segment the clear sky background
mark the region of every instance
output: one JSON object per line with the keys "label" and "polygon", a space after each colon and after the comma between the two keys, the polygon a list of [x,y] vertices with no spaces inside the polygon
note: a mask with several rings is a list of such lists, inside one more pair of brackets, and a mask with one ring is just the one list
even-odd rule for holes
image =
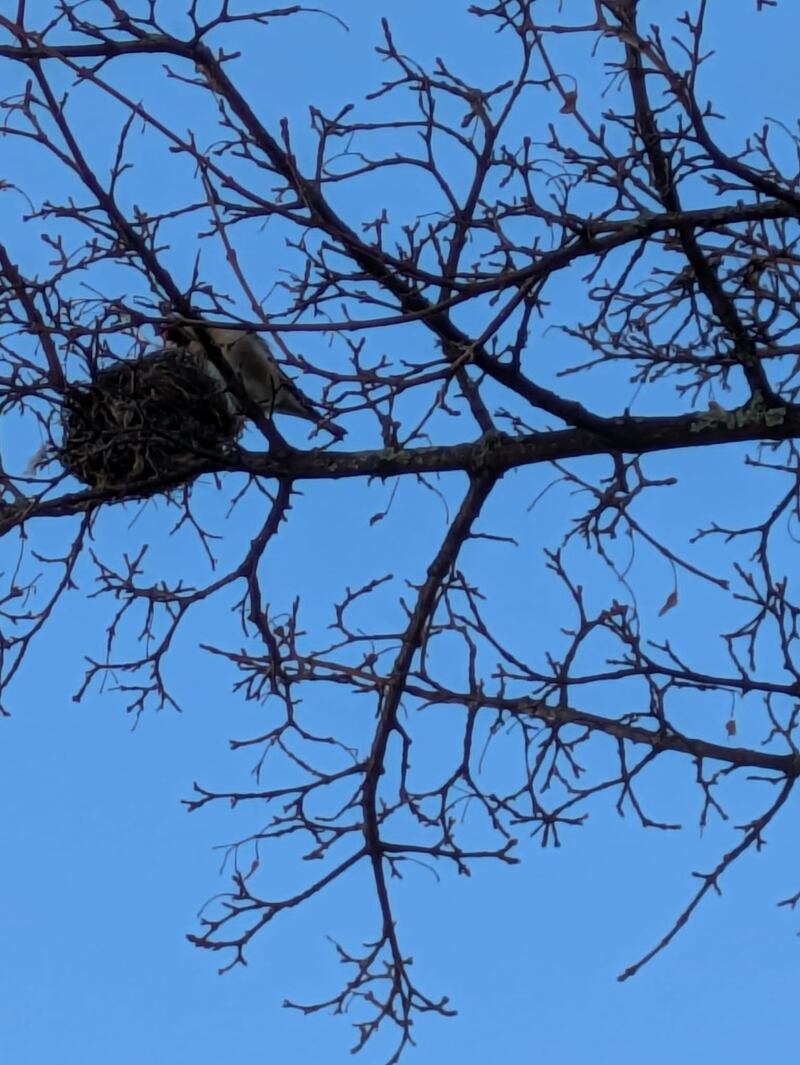
{"label": "clear sky background", "polygon": [[[308,1001],[335,991],[342,976],[326,933],[354,948],[375,929],[361,920],[372,904],[368,883],[356,875],[273,925],[252,944],[248,966],[218,977],[218,958],[187,943],[200,904],[226,886],[216,848],[258,824],[258,812],[208,808],[189,817],[181,805],[195,780],[217,788],[247,786],[252,755],[230,754],[227,740],[256,732],[260,709],[230,691],[234,676],[196,650],[199,640],[223,641],[231,625],[220,605],[200,609],[182,633],[168,669],[184,711],[146,712],[134,729],[119,697],[93,689],[76,704],[86,654],[99,653],[109,606],[85,596],[93,588],[88,567],[84,588],[63,602],[7,700],[14,715],[0,724],[0,1058],[9,1065],[201,1065],[243,1061],[261,1065],[318,1065],[348,1061],[353,1037],[345,1019],[321,1015],[308,1019],[280,1007],[285,997]],[[654,813],[685,821],[682,833],[645,833],[606,801],[594,802],[587,825],[566,835],[559,850],[522,842],[520,866],[478,866],[470,880],[420,871],[396,889],[402,937],[424,990],[450,996],[459,1016],[418,1022],[413,1065],[461,1063],[739,1063],[791,1055],[796,1042],[800,918],[774,906],[800,884],[794,808],[771,831],[765,852],[747,856],[725,881],[723,897],[708,899],[666,953],[623,986],[615,977],[659,938],[693,891],[692,870],[708,870],[737,836],[716,822],[699,838],[693,772],[674,758],[647,785]],[[490,85],[503,79],[504,42],[467,14],[463,0],[330,0],[326,8],[347,22],[348,31],[320,15],[278,20],[267,30],[232,39],[244,51],[235,76],[268,126],[289,115],[302,152],[310,102],[327,112],[374,89],[386,72],[374,52],[382,14],[391,20],[398,46],[425,62],[440,54],[467,79]],[[368,518],[387,504],[389,488],[348,483],[306,485],[270,558],[269,596],[277,613],[301,593],[308,626],[322,628],[330,619],[330,603],[346,587],[386,572],[419,581],[445,525],[436,497],[402,484],[390,517],[371,529]],[[722,143],[737,144],[769,114],[796,122],[798,8],[788,2],[755,18],[753,0],[712,1],[708,40],[718,52],[706,75],[716,107],[730,117]],[[501,486],[483,527],[520,535],[519,552],[501,547],[475,564],[509,630],[543,638],[552,623],[540,548],[557,543],[574,506],[566,496],[526,514],[526,506],[552,475],[528,470]],[[738,454],[653,458],[651,473],[679,472],[682,486],[671,520],[681,536],[695,532],[700,501],[720,520],[734,515],[749,487]],[[97,547],[116,557],[149,539],[152,572],[199,572],[204,562],[195,543],[168,535],[170,519],[152,505],[113,509],[97,526]],[[201,495],[224,557],[235,561],[262,514],[254,508],[225,523],[220,498],[210,484]],[[166,201],[182,193],[179,171],[159,168],[143,147],[129,185],[131,200]],[[20,222],[21,201],[7,193],[0,203],[4,238],[28,273],[42,266],[48,253]],[[12,152],[14,179],[36,203],[47,197],[50,173],[17,143],[4,139],[0,152]],[[3,457],[19,467],[39,443],[34,426],[2,426]],[[80,115],[97,158],[108,157],[114,115],[87,106]],[[278,273],[280,241],[260,242],[254,237],[242,250],[250,273]],[[336,205],[355,224],[378,213],[365,191],[340,188]],[[670,572],[652,568],[641,608],[655,615],[672,587]],[[119,75],[132,95],[159,95],[164,85],[130,62]],[[715,607],[707,589],[686,590],[698,598],[696,629],[682,632],[687,641],[705,640]],[[389,175],[381,195],[399,211],[419,207],[418,192]],[[178,90],[159,102],[179,130],[201,121]],[[595,409],[618,409],[618,397],[569,379],[575,395],[590,387]],[[169,255],[177,274],[188,280],[194,250],[175,244]],[[54,525],[35,534],[45,552],[59,546],[66,531]],[[581,94],[601,91],[602,71],[581,70]],[[430,735],[430,759],[447,739],[443,714]],[[464,480],[455,474],[440,485],[448,500],[458,500]],[[0,68],[2,94],[20,84],[20,70]],[[383,1061],[387,1044],[379,1043],[357,1059],[368,1065]],[[353,429],[351,446],[377,444],[366,426]],[[30,9],[45,14],[56,6],[41,0]],[[531,135],[545,136],[531,113]],[[375,336],[373,352],[393,341]]]}

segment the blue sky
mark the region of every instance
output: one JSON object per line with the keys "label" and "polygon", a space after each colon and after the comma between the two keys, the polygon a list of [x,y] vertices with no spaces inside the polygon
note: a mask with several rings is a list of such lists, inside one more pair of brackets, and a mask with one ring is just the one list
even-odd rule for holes
{"label": "blue sky", "polygon": [[[210,807],[189,816],[181,804],[197,781],[219,789],[248,786],[253,755],[228,751],[229,738],[251,735],[263,725],[262,709],[230,691],[235,675],[198,651],[198,642],[236,641],[224,602],[200,607],[181,632],[167,669],[184,712],[149,710],[133,724],[119,695],[93,687],[80,703],[73,702],[88,654],[99,654],[111,604],[91,598],[93,570],[81,568],[82,588],[61,603],[7,699],[14,716],[0,724],[0,1050],[10,1065],[210,1065],[239,1058],[263,1065],[311,1065],[348,1060],[353,1037],[345,1018],[306,1018],[280,1007],[285,997],[308,1001],[335,991],[341,974],[326,934],[355,947],[375,930],[364,918],[374,904],[366,880],[356,874],[274,925],[251,945],[248,967],[219,978],[216,958],[188,944],[202,902],[225,888],[219,847],[259,825],[259,811]],[[737,836],[715,820],[699,838],[692,769],[668,758],[644,788],[653,812],[686,823],[681,833],[646,833],[602,799],[591,803],[589,821],[552,850],[522,839],[520,866],[476,868],[470,879],[416,870],[394,889],[399,925],[419,982],[430,995],[448,994],[458,1017],[418,1021],[411,1063],[532,1063],[744,1062],[777,1056],[794,1044],[800,919],[774,906],[800,882],[791,810],[772,828],[763,854],[746,856],[666,952],[634,979],[620,986],[615,977],[659,938],[692,892],[691,870],[709,870]],[[380,41],[380,15],[390,18],[398,45],[425,63],[440,54],[470,81],[501,81],[508,48],[458,2],[332,0],[328,6],[350,29],[320,15],[277,20],[267,29],[224,41],[243,49],[234,74],[270,128],[289,115],[301,159],[312,150],[306,121],[310,102],[330,112],[372,90],[386,73],[372,47]],[[405,580],[420,581],[446,524],[442,503],[432,494],[402,483],[389,516],[373,527],[368,520],[389,502],[389,485],[307,484],[270,556],[266,586],[275,614],[301,595],[306,626],[321,632],[331,619],[330,603],[347,587],[390,571],[397,578],[380,602],[391,620]],[[577,504],[564,492],[528,513],[527,506],[553,475],[537,468],[506,478],[481,523],[489,531],[513,530],[520,547],[494,546],[471,560],[509,637],[544,645],[556,617],[554,583],[543,567],[541,548],[557,543]],[[707,75],[716,108],[732,116],[720,140],[736,144],[768,114],[795,122],[797,10],[788,2],[756,18],[750,0],[712,4],[708,39],[717,52]],[[654,456],[647,471],[680,475],[670,514],[671,534],[685,541],[710,512],[720,522],[737,517],[744,494],[762,490],[734,450],[724,455]],[[110,509],[97,524],[95,549],[114,560],[148,541],[147,572],[207,576],[202,554],[190,535],[169,536],[170,514],[152,505]],[[157,63],[122,65],[119,85],[156,103],[178,130],[208,121],[189,90],[163,85]],[[187,177],[179,162],[153,158],[145,138],[131,146],[137,165],[125,187],[131,202],[168,205],[184,196]],[[219,534],[222,562],[238,559],[263,514],[254,500],[226,521],[224,504],[238,485],[234,477],[218,492],[210,483],[199,490],[203,512]],[[390,174],[382,183],[337,191],[337,207],[356,224],[374,217],[384,200],[400,215],[418,211],[426,192]],[[681,637],[718,655],[706,625],[718,624],[713,592],[682,584]],[[4,192],[0,212],[10,249],[27,272],[45,269],[48,252],[20,221],[21,200]],[[71,105],[89,151],[107,166],[116,116],[88,94]],[[240,250],[249,274],[276,280],[284,252],[280,232],[250,235]],[[672,587],[670,569],[643,557],[637,564],[642,612],[653,621]],[[13,142],[13,179],[36,203],[50,194],[51,171]],[[1,428],[4,460],[19,467],[38,444],[37,427],[9,418]],[[590,394],[598,410],[618,408],[615,381],[566,379],[577,395]],[[401,358],[424,334],[371,334],[368,350]],[[422,772],[446,746],[451,722],[443,711],[428,726]],[[168,259],[179,279],[187,282],[193,259],[176,228]],[[340,352],[317,338],[288,341],[335,367]],[[577,553],[574,560],[599,599],[609,593],[608,579]],[[59,547],[66,529],[53,525],[32,533],[38,550]],[[541,383],[556,365],[557,341],[542,333]],[[582,98],[602,90],[601,74],[580,68]],[[452,506],[463,490],[463,478],[453,474],[438,485]],[[729,705],[722,698],[703,707],[722,732]],[[368,425],[353,428],[352,446],[379,446]],[[274,873],[292,883],[303,874],[287,850],[285,866]],[[380,1042],[360,1056],[369,1065],[385,1060],[387,1043]],[[20,84],[20,71],[0,68],[3,94]],[[573,277],[558,294],[579,306],[582,289]],[[101,279],[107,291],[124,291],[125,276],[111,271]],[[641,414],[670,401],[666,392],[641,398]],[[359,719],[348,710],[329,726],[359,731]],[[208,270],[224,281],[223,266],[210,256]],[[322,718],[336,709],[321,699],[315,710]],[[31,4],[32,20],[55,5]],[[750,808],[733,794],[733,815]],[[742,73],[759,70],[742,92]],[[642,513],[657,521],[659,501]],[[674,635],[669,617],[657,634]]]}

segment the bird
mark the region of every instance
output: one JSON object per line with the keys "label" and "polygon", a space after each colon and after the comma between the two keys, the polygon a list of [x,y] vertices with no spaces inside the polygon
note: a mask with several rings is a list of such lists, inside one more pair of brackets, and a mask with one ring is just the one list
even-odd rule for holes
{"label": "bird", "polygon": [[[341,427],[329,421],[280,368],[267,343],[259,334],[242,329],[205,326],[206,332],[239,380],[247,395],[270,418],[276,413],[289,415],[303,419],[326,431],[340,441],[346,434]],[[195,326],[186,323],[167,321],[159,330],[163,340],[187,351],[197,360],[199,365],[224,388],[228,386],[219,370],[210,360]],[[237,411],[240,407],[235,397],[229,393],[231,409]]]}

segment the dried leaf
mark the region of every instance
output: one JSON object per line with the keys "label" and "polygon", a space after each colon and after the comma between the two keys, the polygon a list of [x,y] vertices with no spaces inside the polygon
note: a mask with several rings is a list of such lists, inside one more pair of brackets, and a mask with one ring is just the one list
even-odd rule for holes
{"label": "dried leaf", "polygon": [[565,114],[572,114],[576,112],[578,94],[576,90],[565,92],[563,105],[560,109],[560,113]]}
{"label": "dried leaf", "polygon": [[659,617],[663,616],[675,607],[678,603],[678,594],[677,589],[674,589],[665,602],[659,612]]}

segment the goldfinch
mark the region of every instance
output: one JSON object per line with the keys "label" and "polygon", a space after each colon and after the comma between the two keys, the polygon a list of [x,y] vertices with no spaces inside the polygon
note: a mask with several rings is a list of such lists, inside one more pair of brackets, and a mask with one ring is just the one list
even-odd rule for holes
{"label": "goldfinch", "polygon": [[[209,336],[238,378],[250,399],[259,405],[269,418],[277,413],[302,418],[325,430],[338,440],[345,436],[345,431],[337,425],[328,421],[282,370],[275,359],[267,342],[258,334],[232,328],[206,327]],[[222,389],[227,385],[221,374],[210,360],[192,325],[168,322],[161,330],[161,336],[168,343],[189,351],[208,374],[219,381]],[[238,406],[234,396],[230,394],[231,410]]]}

